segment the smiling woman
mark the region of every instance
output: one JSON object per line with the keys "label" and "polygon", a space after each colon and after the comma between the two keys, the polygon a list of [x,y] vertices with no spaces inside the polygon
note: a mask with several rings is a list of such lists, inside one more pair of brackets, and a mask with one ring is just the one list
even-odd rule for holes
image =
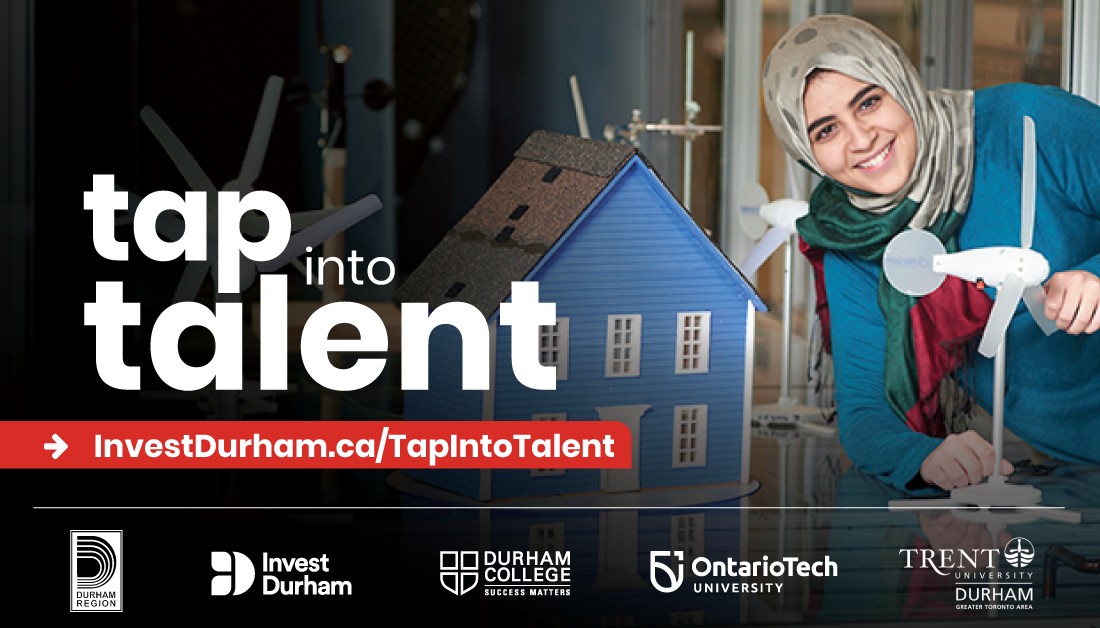
{"label": "smiling woman", "polygon": [[826,14],[801,23],[779,40],[763,68],[762,89],[768,117],[787,153],[823,178],[810,200],[810,212],[797,226],[826,292],[817,298],[835,359],[840,440],[854,463],[901,489],[952,488],[977,483],[999,465],[1008,474],[1012,463],[997,460],[992,446],[974,432],[949,435],[939,399],[940,384],[964,366],[976,400],[985,408],[991,407],[992,365],[973,352],[991,309],[990,294],[975,284],[949,277],[938,290],[921,298],[902,295],[881,274],[883,248],[903,229],[924,229],[940,239],[948,252],[990,246],[1020,245],[1021,127],[1025,114],[1036,121],[1039,167],[1034,248],[1048,258],[1053,275],[1046,285],[1046,314],[1068,333],[1045,337],[1024,312],[1009,328],[1007,427],[1034,446],[1070,461],[1100,461],[1100,333],[1100,217],[1100,197],[1094,184],[1100,170],[1100,108],[1061,90],[1024,85],[1002,86],[979,91],[925,90],[918,73],[895,42],[871,25],[851,17]]}

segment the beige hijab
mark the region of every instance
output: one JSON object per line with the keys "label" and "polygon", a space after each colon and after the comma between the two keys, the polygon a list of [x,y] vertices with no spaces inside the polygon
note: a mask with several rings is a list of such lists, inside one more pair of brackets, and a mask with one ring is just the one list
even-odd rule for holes
{"label": "beige hijab", "polygon": [[878,214],[890,211],[908,198],[921,205],[907,225],[912,228],[923,228],[937,221],[948,211],[964,214],[969,204],[973,181],[973,92],[948,90],[925,91],[917,72],[896,43],[875,27],[858,19],[841,15],[825,15],[812,18],[791,29],[770,52],[763,71],[762,88],[767,114],[774,130],[787,152],[820,176],[827,176],[815,159],[809,141],[803,103],[806,76],[815,69],[834,70],[860,81],[881,86],[898,102],[914,121],[918,138],[917,160],[907,182],[898,192],[888,195],[873,195],[848,191],[849,202],[856,208]]}

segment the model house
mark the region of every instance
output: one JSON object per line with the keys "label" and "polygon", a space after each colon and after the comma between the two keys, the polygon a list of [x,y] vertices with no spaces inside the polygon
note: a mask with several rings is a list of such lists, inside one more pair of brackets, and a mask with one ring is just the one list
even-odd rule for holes
{"label": "model house", "polygon": [[[397,291],[400,302],[427,302],[431,309],[454,300],[477,306],[490,325],[492,374],[490,390],[462,390],[460,334],[451,326],[437,327],[430,337],[429,390],[406,392],[405,420],[442,420],[621,421],[632,431],[634,464],[631,469],[407,470],[405,475],[449,492],[483,501],[580,493],[638,491],[748,483],[748,438],[754,313],[766,309],[757,292],[695,223],[637,150],[629,146],[538,131],[528,138],[504,173]],[[517,381],[511,369],[511,331],[498,325],[499,305],[508,299],[513,281],[538,281],[540,303],[556,303],[557,325],[541,327],[540,362],[557,368],[556,391],[531,390]]]}

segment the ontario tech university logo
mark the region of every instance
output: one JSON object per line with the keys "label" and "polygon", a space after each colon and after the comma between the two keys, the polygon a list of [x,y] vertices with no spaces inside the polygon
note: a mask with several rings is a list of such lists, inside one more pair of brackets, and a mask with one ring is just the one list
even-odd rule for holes
{"label": "ontario tech university logo", "polygon": [[[683,581],[683,551],[651,551],[650,574],[650,579],[653,586],[663,593],[670,593],[678,590]],[[673,572],[672,568],[656,560],[662,557],[667,557],[676,555],[678,565],[677,572]],[[658,569],[666,573],[670,580],[670,586],[666,587],[659,583],[656,573]]]}
{"label": "ontario tech university logo", "polygon": [[[692,588],[693,593],[712,594],[759,593],[782,592],[785,578],[828,577],[837,576],[839,566],[827,556],[821,561],[811,563],[794,557],[785,557],[770,562],[765,554],[760,561],[737,561],[731,558],[711,560],[704,556],[695,557],[690,564],[691,573],[695,578]],[[680,588],[684,580],[684,551],[661,551],[655,550],[650,552],[650,582],[661,593],[673,593]],[[658,559],[674,557],[677,565],[675,570]],[[665,586],[658,577],[658,571],[665,573],[670,583]],[[778,582],[759,582],[757,578],[768,578],[782,580]]]}
{"label": "ontario tech university logo", "polygon": [[248,557],[238,552],[212,551],[211,556],[211,568],[220,575],[214,576],[211,582],[211,596],[239,595],[248,590],[254,582],[255,576],[255,567]]}
{"label": "ontario tech university logo", "polygon": [[70,612],[122,612],[122,531],[70,530]]}

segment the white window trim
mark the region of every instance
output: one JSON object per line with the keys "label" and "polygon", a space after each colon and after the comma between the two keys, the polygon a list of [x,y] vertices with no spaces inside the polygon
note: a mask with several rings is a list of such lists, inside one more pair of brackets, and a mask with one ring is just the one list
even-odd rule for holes
{"label": "white window trim", "polygon": [[[638,314],[613,314],[608,316],[607,327],[605,369],[605,377],[640,377],[642,326],[642,316]],[[628,372],[624,371],[614,372],[614,366],[615,362],[614,353],[616,346],[613,342],[615,333],[614,322],[618,318],[625,322],[620,332],[633,334],[632,341],[628,343],[624,342],[618,347],[632,351],[632,357],[628,359],[634,367],[632,371]],[[626,332],[626,321],[630,321],[632,329]]]}
{"label": "white window trim", "polygon": [[[707,435],[707,405],[686,405],[674,407],[673,425],[674,429],[672,448],[672,468],[701,467],[706,465]],[[696,442],[696,456],[694,461],[680,461],[681,445],[681,438],[691,438],[692,434],[681,435],[681,418],[682,412],[696,410],[696,431],[694,435]]]}
{"label": "white window trim", "polygon": [[[567,413],[544,413],[532,415],[532,421],[567,421]],[[532,477],[544,477],[561,476],[565,474],[565,469],[538,469],[532,468],[530,471]]]}
{"label": "white window trim", "polygon": [[[541,523],[529,525],[529,551],[543,551],[555,552],[564,551],[564,522],[553,522],[549,523]],[[540,529],[550,530],[554,532],[554,537],[555,541],[553,546],[545,548],[541,550],[537,549],[537,534]]]}
{"label": "white window trim", "polygon": [[[710,327],[711,319],[711,312],[681,312],[677,314],[677,332],[675,374],[703,374],[709,372]],[[683,352],[687,342],[684,338],[684,333],[688,329],[684,323],[684,318],[700,317],[698,347],[699,345],[699,353],[690,357],[697,360],[699,365],[684,367],[683,363],[684,357]],[[696,342],[693,337],[691,343]],[[695,330],[694,326],[689,329]]]}
{"label": "white window trim", "polygon": [[558,358],[556,362],[552,360],[543,361],[542,356],[542,339],[546,334],[542,331],[544,326],[540,326],[539,331],[539,360],[541,365],[546,366],[554,366],[556,369],[556,380],[559,381],[567,380],[568,376],[569,344],[569,317],[557,317],[555,324],[558,330],[552,333],[549,337],[557,336],[559,340],[558,347],[552,347],[549,349],[558,351]]}

